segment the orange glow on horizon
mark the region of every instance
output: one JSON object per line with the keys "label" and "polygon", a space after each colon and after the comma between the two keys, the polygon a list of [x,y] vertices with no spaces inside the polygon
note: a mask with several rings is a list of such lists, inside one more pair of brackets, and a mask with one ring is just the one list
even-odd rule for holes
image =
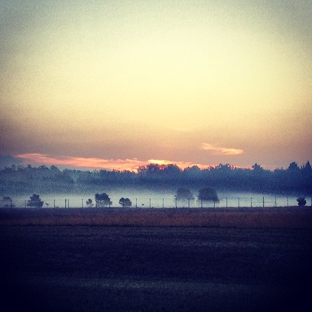
{"label": "orange glow on horizon", "polygon": [[14,156],[23,160],[24,164],[28,164],[28,163],[40,165],[59,165],[68,167],[72,167],[90,169],[117,170],[122,171],[126,170],[136,172],[140,166],[145,166],[149,164],[167,165],[172,164],[176,165],[182,170],[188,167],[197,166],[201,169],[204,169],[210,167],[210,165],[197,164],[190,162],[183,162],[179,161],[177,162],[166,160],[158,160],[152,159],[145,161],[138,160],[137,158],[129,159],[114,159],[90,158],[78,157],[64,156],[60,156],[56,157],[38,153],[28,153],[24,154],[19,154]]}
{"label": "orange glow on horizon", "polygon": [[167,165],[171,164],[176,165],[181,169],[184,169],[188,167],[197,166],[201,169],[205,169],[211,166],[212,165],[206,165],[189,162],[175,161],[163,160],[159,160],[151,159],[147,162],[151,164],[163,165]]}

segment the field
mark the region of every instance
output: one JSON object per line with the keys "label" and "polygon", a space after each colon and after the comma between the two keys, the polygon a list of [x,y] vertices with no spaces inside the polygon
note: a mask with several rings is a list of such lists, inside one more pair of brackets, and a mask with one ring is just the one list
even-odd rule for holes
{"label": "field", "polygon": [[[5,287],[0,305],[0,311],[164,311],[280,311],[290,307],[299,310],[310,300],[311,288],[309,284],[311,280],[312,240],[311,212],[307,209],[288,209],[282,212],[278,209],[264,210],[197,210],[197,219],[190,210],[134,211],[130,209],[92,210],[84,212],[78,209],[0,209],[1,277]],[[269,219],[275,217],[275,222]]]}
{"label": "field", "polygon": [[308,228],[312,229],[312,207],[281,207],[277,208],[272,208],[162,208],[95,208],[60,208],[56,209],[50,208],[4,208],[0,209],[0,225],[95,225],[118,226],[172,226],[217,227],[226,228],[230,227],[241,228]]}

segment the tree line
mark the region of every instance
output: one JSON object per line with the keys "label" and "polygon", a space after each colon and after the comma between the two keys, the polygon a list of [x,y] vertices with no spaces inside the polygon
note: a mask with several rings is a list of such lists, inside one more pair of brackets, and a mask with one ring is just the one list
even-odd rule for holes
{"label": "tree line", "polygon": [[[107,193],[96,193],[94,197],[95,197],[95,202],[90,197],[86,201],[86,206],[90,208],[95,206],[96,207],[110,207],[113,203]],[[215,189],[210,187],[205,187],[199,190],[198,201],[208,201],[219,202],[219,198]],[[188,202],[189,207],[191,201],[195,200],[193,193],[188,188],[184,187],[179,187],[174,197],[177,206],[177,201]],[[41,199],[39,194],[33,194],[25,203],[25,207],[36,208],[42,208],[44,203]],[[8,196],[3,196],[1,201],[1,206],[5,208],[12,208],[14,207],[12,198]],[[132,201],[128,198],[121,197],[119,200],[119,204],[123,207],[132,207]],[[65,209],[67,200],[65,198]],[[59,207],[54,206],[55,209]]]}
{"label": "tree line", "polygon": [[146,188],[165,187],[176,188],[184,186],[190,188],[206,186],[221,189],[235,191],[267,192],[282,193],[292,193],[310,195],[312,194],[312,169],[309,161],[300,167],[296,162],[291,162],[287,169],[279,168],[272,170],[268,170],[256,163],[250,168],[240,168],[232,166],[229,164],[221,164],[201,169],[197,166],[193,166],[183,169],[174,164],[163,165],[155,164],[151,164],[139,167],[137,172],[113,170],[97,170],[89,171],[70,169],[59,170],[54,164],[52,167],[43,166],[34,167],[30,165],[24,166],[15,166],[7,167],[0,171],[1,196],[12,194],[27,194],[35,192],[46,193],[66,193],[91,191],[108,187],[142,187]]}

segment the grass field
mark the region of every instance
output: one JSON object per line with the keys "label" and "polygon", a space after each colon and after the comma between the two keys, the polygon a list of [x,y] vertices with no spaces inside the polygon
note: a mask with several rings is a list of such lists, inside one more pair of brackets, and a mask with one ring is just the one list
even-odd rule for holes
{"label": "grass field", "polygon": [[79,208],[62,209],[18,208],[11,209],[5,208],[0,209],[0,225],[91,225],[124,226],[181,226],[218,227],[225,228],[229,227],[244,228],[312,228],[312,208],[308,207],[302,208],[297,207],[283,208],[204,208],[200,209],[184,208],[166,208],[162,209],[142,208],[87,208],[83,209]]}
{"label": "grass field", "polygon": [[[170,211],[154,210],[137,211],[118,208],[122,216],[118,219],[116,209],[108,210],[41,209],[13,209],[0,211],[1,276],[3,288],[0,311],[175,311],[283,311],[290,308],[302,311],[304,304],[309,303],[311,291],[312,234],[309,209],[279,211],[279,209],[248,212],[244,210],[221,210],[224,219],[219,215],[211,217],[218,212],[214,210],[196,210],[198,216],[197,223],[189,224],[194,218],[193,212],[187,209]],[[277,221],[267,221],[273,213],[286,214]],[[268,214],[259,224],[258,213]],[[293,217],[297,212],[301,217]]]}

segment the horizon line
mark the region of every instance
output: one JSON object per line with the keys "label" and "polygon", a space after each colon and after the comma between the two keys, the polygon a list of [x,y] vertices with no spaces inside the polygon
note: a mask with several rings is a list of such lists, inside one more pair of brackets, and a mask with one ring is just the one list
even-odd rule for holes
{"label": "horizon line", "polygon": [[[220,165],[228,165],[233,168],[242,169],[251,169],[253,165],[247,166],[232,165],[228,163],[224,164],[220,163],[216,164],[201,164],[188,161],[174,161],[162,159],[163,160],[157,159],[139,160],[138,158],[116,159],[107,159],[95,157],[86,157],[64,156],[51,156],[47,154],[35,153],[26,153],[22,154],[16,154],[12,156],[22,160],[22,165],[51,165],[65,167],[66,170],[71,168],[76,169],[87,170],[94,169],[92,170],[127,171],[138,172],[139,168],[152,164],[163,165],[175,165],[182,170],[196,166],[202,170],[205,169],[213,168]],[[283,169],[283,167],[276,167],[264,165],[259,165],[263,168],[267,170]]]}

